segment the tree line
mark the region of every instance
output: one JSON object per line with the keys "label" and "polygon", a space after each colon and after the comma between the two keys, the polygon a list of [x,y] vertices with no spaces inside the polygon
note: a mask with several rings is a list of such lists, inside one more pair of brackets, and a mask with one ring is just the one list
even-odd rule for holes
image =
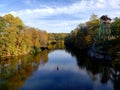
{"label": "tree line", "polygon": [[62,41],[64,42],[65,37],[69,34],[67,33],[48,33],[48,44],[59,42],[63,42]]}
{"label": "tree line", "polygon": [[8,15],[0,16],[0,57],[7,56],[11,56],[25,54],[32,52],[39,51],[41,46],[46,46],[48,41],[48,36],[47,32],[36,28],[26,26],[19,17],[14,17],[14,16],[10,14],[6,14]]}
{"label": "tree line", "polygon": [[[75,29],[71,31],[69,35],[65,38],[65,44],[71,46],[73,46],[81,50],[88,50],[91,46],[95,40],[96,38],[97,33],[100,26],[100,21],[97,15],[93,14],[92,16],[91,14],[90,20],[84,23],[82,23],[78,24],[78,25]],[[117,18],[114,18],[110,26],[111,32],[111,38],[114,38],[112,39],[111,40],[111,44],[115,46],[113,47],[111,47],[110,50],[111,52],[115,52],[120,50],[120,45],[119,47],[120,41],[119,43],[120,39],[120,18],[116,17]]]}

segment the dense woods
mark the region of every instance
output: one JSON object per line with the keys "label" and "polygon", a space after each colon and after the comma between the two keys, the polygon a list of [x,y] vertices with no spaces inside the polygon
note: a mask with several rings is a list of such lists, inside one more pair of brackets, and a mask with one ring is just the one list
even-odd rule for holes
{"label": "dense woods", "polygon": [[[91,14],[90,20],[84,23],[81,23],[73,30],[71,32],[65,39],[65,44],[70,46],[71,45],[79,49],[84,50],[88,50],[91,46],[95,40],[97,36],[98,30],[100,25],[100,21],[98,17],[96,16],[98,15],[93,14],[92,16]],[[110,43],[111,45],[110,49],[109,49],[111,53],[117,52],[120,51],[119,40],[120,42],[120,18],[116,17],[113,21],[112,19],[112,22],[110,26],[111,32],[111,38]],[[114,44],[114,47],[111,47],[113,46]]]}
{"label": "dense woods", "polygon": [[47,32],[45,31],[30,27],[24,25],[24,24],[20,18],[18,17],[14,17],[13,15],[9,14],[8,14],[1,17],[0,18],[0,57],[7,56],[26,54],[31,52],[35,52],[36,50],[39,51],[41,46],[46,46],[47,44],[48,39]]}
{"label": "dense woods", "polygon": [[48,33],[48,44],[59,42],[63,42],[65,37],[69,34],[67,33]]}
{"label": "dense woods", "polygon": [[64,38],[69,34],[67,33],[47,33],[46,31],[31,27],[24,25],[24,24],[20,18],[18,17],[14,17],[13,15],[9,14],[5,15],[0,17],[0,57],[11,56],[15,56],[24,54],[40,52],[41,51],[41,47],[44,48],[42,47],[47,47],[54,43],[61,42],[64,44]]}
{"label": "dense woods", "polygon": [[[69,33],[48,33],[45,31],[35,28],[24,25],[24,24],[20,18],[18,17],[14,17],[13,15],[9,14],[6,15],[0,17],[0,57],[9,56],[13,56],[30,53],[34,53],[40,51],[41,51],[40,47],[48,47],[49,44],[54,44],[52,43],[60,42],[64,43],[64,38],[65,40],[65,44],[71,46],[71,45],[77,48],[82,50],[86,50],[91,47],[97,36],[97,33],[100,25],[100,21],[96,14],[91,15],[90,20],[84,23],[80,23],[77,27],[68,34]],[[120,32],[120,18],[116,17],[112,22],[110,27],[111,29],[111,35],[113,39],[111,40],[111,44],[115,46],[110,48],[110,52],[114,53],[118,51],[119,51],[120,46],[119,48]]]}
{"label": "dense woods", "polygon": [[81,23],[73,30],[71,32],[65,39],[65,43],[67,44],[71,44],[76,47],[80,49],[84,49],[89,48],[92,43],[93,43],[94,39],[96,36],[97,30],[99,26],[99,18],[98,20],[97,16],[91,16],[93,17],[89,20],[91,21],[87,21],[86,23]]}
{"label": "dense woods", "polygon": [[48,33],[48,44],[47,48],[50,50],[53,50],[57,48],[58,49],[63,49],[64,47],[64,41],[65,37],[69,34],[67,33]]}

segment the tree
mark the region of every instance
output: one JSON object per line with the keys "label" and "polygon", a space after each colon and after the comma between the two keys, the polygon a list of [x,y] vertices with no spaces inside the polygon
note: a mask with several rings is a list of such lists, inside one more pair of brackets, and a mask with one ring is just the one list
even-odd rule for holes
{"label": "tree", "polygon": [[39,49],[41,45],[47,45],[47,41],[48,37],[47,38],[47,33],[48,32],[44,31],[34,28],[25,26],[21,19],[19,17],[15,17],[11,14],[7,14],[2,17],[0,17],[0,56],[8,56],[15,55],[26,54],[32,51],[37,51],[37,49]]}
{"label": "tree", "polygon": [[90,19],[91,21],[99,18],[98,17],[97,15],[93,13],[90,17]]}
{"label": "tree", "polygon": [[112,34],[116,37],[120,36],[120,18],[116,17],[114,20],[114,22],[112,22],[111,26]]}
{"label": "tree", "polygon": [[2,33],[6,27],[6,24],[3,18],[4,17],[0,17],[0,33]]}
{"label": "tree", "polygon": [[93,14],[92,16],[91,14],[90,20],[85,23],[81,23],[77,26],[78,27],[74,29],[65,39],[65,43],[68,42],[66,43],[71,43],[76,47],[80,49],[85,49],[89,48],[92,44],[92,43],[94,40],[95,37],[96,39],[96,34],[98,30],[99,24],[99,18],[98,20],[97,15]]}

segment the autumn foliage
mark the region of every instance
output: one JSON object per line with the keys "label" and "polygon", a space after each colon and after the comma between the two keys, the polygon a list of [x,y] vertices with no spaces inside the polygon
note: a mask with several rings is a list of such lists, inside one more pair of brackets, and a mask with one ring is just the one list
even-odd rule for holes
{"label": "autumn foliage", "polygon": [[13,15],[9,14],[8,14],[1,17],[0,18],[0,57],[7,56],[26,54],[31,52],[35,52],[35,50],[39,50],[41,46],[45,46],[47,45],[48,35],[47,37],[47,32],[45,31],[30,27],[24,25],[24,24],[20,18],[18,17],[14,17]]}

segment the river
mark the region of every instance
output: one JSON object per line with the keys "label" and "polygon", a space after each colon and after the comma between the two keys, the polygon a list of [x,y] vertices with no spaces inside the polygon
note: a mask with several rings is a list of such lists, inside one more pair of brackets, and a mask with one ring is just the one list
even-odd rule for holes
{"label": "river", "polygon": [[31,55],[16,57],[12,58],[8,58],[0,61],[0,90],[119,90],[120,88],[120,74],[119,67],[113,65],[113,66],[106,64],[108,65],[102,63],[90,61],[86,56],[80,55],[79,56],[79,52],[75,53],[75,52],[68,49],[55,49],[50,51],[46,50],[42,51],[40,54],[36,55]]}

